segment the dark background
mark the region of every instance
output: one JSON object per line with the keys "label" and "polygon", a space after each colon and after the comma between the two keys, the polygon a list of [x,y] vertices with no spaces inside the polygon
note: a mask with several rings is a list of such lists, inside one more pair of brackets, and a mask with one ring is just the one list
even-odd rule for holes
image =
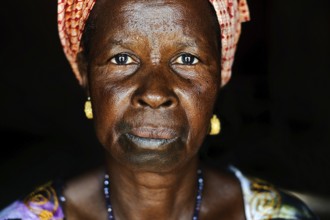
{"label": "dark background", "polygon": [[[252,21],[243,25],[243,33],[239,44],[231,82],[223,90],[219,98],[216,111],[222,122],[222,132],[219,136],[206,138],[206,146],[201,151],[203,158],[217,165],[232,163],[247,173],[266,179],[283,188],[311,195],[320,200],[310,201],[312,207],[324,220],[330,218],[316,203],[321,203],[330,210],[330,159],[330,42],[330,2],[326,0],[303,0],[299,1],[277,0],[249,0]],[[102,150],[94,135],[92,122],[86,119],[83,112],[85,96],[74,77],[62,51],[57,33],[56,12],[57,2],[40,0],[29,1],[20,0],[2,2],[0,17],[1,21],[0,78],[0,132],[1,136],[0,171],[0,208],[22,195],[32,190],[34,186],[59,176],[66,178],[102,164]]]}

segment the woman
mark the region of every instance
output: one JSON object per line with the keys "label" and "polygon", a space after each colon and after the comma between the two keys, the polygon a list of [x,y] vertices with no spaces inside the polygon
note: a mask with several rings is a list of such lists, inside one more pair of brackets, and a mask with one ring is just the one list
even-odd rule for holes
{"label": "woman", "polygon": [[317,219],[307,206],[297,199],[261,180],[247,177],[234,167],[223,170],[216,170],[200,162],[198,152],[207,134],[218,134],[220,125],[216,118],[212,118],[214,105],[220,89],[229,81],[236,43],[240,34],[240,23],[249,17],[246,3],[227,0],[208,1],[164,0],[125,0],[71,1],[59,0],[59,23],[60,37],[67,57],[79,82],[88,96],[85,107],[86,116],[94,121],[96,135],[105,149],[106,164],[103,169],[92,172],[68,182],[63,186],[52,182],[38,188],[23,200],[13,203],[0,213],[0,219],[133,219],[293,219]]}

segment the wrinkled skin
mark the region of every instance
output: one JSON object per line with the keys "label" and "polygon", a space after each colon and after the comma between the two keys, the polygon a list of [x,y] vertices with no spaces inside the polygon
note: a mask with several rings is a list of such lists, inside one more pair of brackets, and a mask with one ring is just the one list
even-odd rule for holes
{"label": "wrinkled skin", "polygon": [[[100,10],[97,15],[96,24],[95,32],[92,36],[88,70],[88,83],[94,111],[96,132],[100,141],[111,154],[113,158],[133,169],[144,169],[150,171],[168,171],[185,163],[196,154],[209,128],[209,124],[220,83],[219,48],[218,44],[219,40],[212,25],[211,18],[201,19],[196,13],[210,14],[210,6],[206,12],[189,10],[187,3],[182,4],[166,1],[150,1],[146,7],[144,2],[137,1],[133,4],[126,5],[121,1],[106,1],[100,3],[98,8],[108,8],[117,12],[109,14],[109,10]],[[177,138],[173,142],[156,150],[141,148],[127,139],[126,134],[132,134],[149,138],[165,138],[170,139]],[[128,59],[125,64],[121,65],[116,64],[116,59]],[[189,59],[193,59],[191,63],[181,64],[186,55]],[[196,8],[201,3],[196,3]]]}
{"label": "wrinkled skin", "polygon": [[[92,101],[95,127],[97,137],[106,150],[107,168],[110,174],[112,195],[111,200],[114,204],[116,219],[192,219],[196,189],[196,171],[199,164],[198,151],[208,131],[214,105],[221,85],[220,68],[220,46],[209,2],[204,0],[187,1],[183,0],[111,0],[98,0],[92,13],[93,25],[88,46],[88,54],[80,53],[78,61],[84,86]],[[241,195],[236,181],[225,175],[216,173],[205,167],[205,187],[201,215],[201,219],[242,219]],[[106,212],[99,206],[104,207],[101,193],[95,193],[95,203],[84,206],[84,198],[78,199],[81,207],[103,210],[93,216],[92,212],[83,215],[69,203],[67,210],[72,219],[106,218]],[[68,198],[72,194],[68,191]],[[217,196],[222,195],[221,200]],[[75,201],[74,195],[71,201]]]}

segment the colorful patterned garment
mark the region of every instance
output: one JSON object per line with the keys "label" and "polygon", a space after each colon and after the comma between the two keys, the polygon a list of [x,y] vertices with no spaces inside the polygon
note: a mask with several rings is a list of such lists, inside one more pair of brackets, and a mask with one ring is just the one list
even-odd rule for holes
{"label": "colorful patterned garment", "polygon": [[[249,20],[250,18],[248,6],[246,0],[209,0],[216,12],[221,31],[221,42],[222,46],[221,57],[221,67],[222,85],[225,85],[229,80],[231,76],[232,65],[233,65],[236,48],[241,32],[241,23]],[[82,81],[78,68],[76,60],[77,59],[77,55],[82,49],[81,44],[80,44],[86,22],[95,4],[96,0],[58,0],[58,24],[59,36],[66,56],[71,66],[74,73],[81,85]]]}
{"label": "colorful patterned garment", "polygon": [[[295,197],[286,193],[270,184],[265,181],[255,178],[248,177],[242,174],[242,172],[236,168],[231,166],[229,170],[237,177],[241,184],[244,200],[246,220],[318,220],[318,218],[302,201]],[[56,184],[49,183],[38,188],[22,201],[16,201],[0,212],[0,220],[65,220],[64,213],[61,203],[65,201],[65,199],[61,194],[61,188]]]}
{"label": "colorful patterned garment", "polygon": [[35,189],[36,190],[27,196],[22,200],[18,200],[13,203],[6,208],[0,211],[0,220],[64,220],[64,214],[61,202],[64,201],[60,194],[61,191],[54,182],[49,182]]}
{"label": "colorful patterned garment", "polygon": [[242,189],[245,208],[245,215],[247,220],[285,220],[283,219],[292,220],[318,220],[318,217],[299,199],[277,188],[268,182],[258,178],[250,177],[246,176],[238,169],[232,166],[228,167],[232,173],[233,172],[241,184]]}

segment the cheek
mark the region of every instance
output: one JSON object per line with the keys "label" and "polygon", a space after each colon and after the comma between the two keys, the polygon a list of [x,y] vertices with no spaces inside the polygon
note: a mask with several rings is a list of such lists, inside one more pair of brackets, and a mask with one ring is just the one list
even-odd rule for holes
{"label": "cheek", "polygon": [[[215,74],[206,74],[200,76],[196,79],[195,79],[190,83],[194,86],[193,87],[190,91],[191,91],[190,99],[195,101],[191,101],[197,114],[197,110],[200,113],[198,113],[201,117],[205,116],[208,117],[213,112],[213,108],[216,100],[219,89],[220,81],[220,76]],[[213,70],[211,73],[214,72]]]}
{"label": "cheek", "polygon": [[116,83],[105,80],[97,79],[93,80],[92,78],[90,89],[91,95],[93,102],[94,123],[96,134],[100,141],[103,146],[110,146],[117,141],[119,137],[117,135],[116,131],[116,127],[119,121],[123,118],[123,114],[128,107],[130,100],[130,89],[125,88],[117,86]]}
{"label": "cheek", "polygon": [[187,116],[189,123],[189,127],[190,132],[188,140],[192,145],[196,145],[201,146],[202,142],[207,134],[209,127],[210,123],[210,119],[213,113],[215,103],[217,96],[219,85],[214,80],[207,82],[209,80],[206,80],[201,83],[195,82],[193,88],[188,89],[183,103]]}

